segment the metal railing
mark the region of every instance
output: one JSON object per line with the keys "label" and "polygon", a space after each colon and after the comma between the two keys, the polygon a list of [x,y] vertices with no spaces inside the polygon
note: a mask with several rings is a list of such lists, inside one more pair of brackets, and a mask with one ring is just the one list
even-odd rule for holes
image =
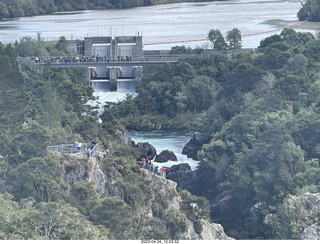
{"label": "metal railing", "polygon": [[152,175],[156,175],[164,178],[165,180],[166,178],[166,171],[162,171],[162,169],[156,166],[156,167],[151,163],[152,164],[148,164],[146,163],[141,161],[137,161],[137,165],[138,164],[140,168],[143,168],[149,171]]}
{"label": "metal railing", "polygon": [[59,152],[63,154],[70,154],[79,153],[85,156],[90,157],[94,156],[94,155],[98,148],[98,144],[97,142],[91,150],[92,143],[81,143],[81,146],[73,144],[64,144],[49,146],[48,147],[49,150]]}
{"label": "metal railing", "polygon": [[87,157],[92,157],[95,153],[96,152],[98,147],[98,143],[96,143],[92,149],[88,149],[87,152]]}

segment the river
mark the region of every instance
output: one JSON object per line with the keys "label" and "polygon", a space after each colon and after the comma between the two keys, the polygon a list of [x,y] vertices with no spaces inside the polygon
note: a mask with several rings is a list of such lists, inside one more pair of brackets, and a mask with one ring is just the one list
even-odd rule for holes
{"label": "river", "polygon": [[[128,9],[84,11],[64,13],[59,13],[51,15],[18,18],[13,20],[0,21],[0,38],[3,43],[13,42],[24,36],[36,37],[38,32],[46,40],[57,40],[60,36],[64,36],[68,39],[82,39],[89,36],[102,36],[143,35],[144,50],[157,49],[168,49],[176,45],[184,45],[192,47],[200,47],[209,45],[208,41],[195,41],[189,42],[149,45],[155,43],[174,42],[205,39],[210,29],[219,29],[224,36],[232,28],[237,28],[245,35],[250,35],[243,38],[243,48],[257,48],[261,39],[281,31],[267,32],[297,22],[297,13],[301,6],[302,0],[231,0],[229,1],[190,3],[168,4]],[[294,27],[304,29],[314,29],[311,24],[308,23]],[[249,34],[268,32],[263,34],[255,35]]]}
{"label": "river", "polygon": [[142,142],[147,142],[154,146],[158,155],[162,150],[169,150],[174,152],[177,157],[178,161],[169,161],[165,163],[159,163],[153,162],[154,166],[159,166],[160,168],[163,166],[170,167],[173,165],[184,163],[189,163],[191,170],[195,170],[199,162],[191,159],[186,157],[188,156],[182,154],[183,147],[187,144],[192,137],[192,133],[188,132],[178,132],[156,131],[143,132],[129,131],[129,135],[135,143]]}
{"label": "river", "polygon": [[[230,1],[169,4],[129,9],[113,10],[83,11],[68,13],[60,13],[49,15],[19,18],[0,21],[0,40],[4,43],[12,43],[24,36],[30,36],[36,38],[39,32],[44,40],[57,40],[60,36],[64,36],[68,39],[83,39],[84,37],[101,36],[143,35],[144,50],[161,49],[169,49],[173,46],[182,45],[189,47],[208,47],[209,41],[198,41],[206,38],[208,32],[212,29],[219,29],[224,36],[232,28],[237,28],[246,36],[242,38],[243,48],[256,48],[262,39],[273,34],[277,34],[281,32],[279,28],[298,22],[297,13],[304,1],[294,0],[283,1],[271,0],[232,0]],[[182,149],[192,136],[188,133],[182,134],[177,133],[153,132],[144,133],[133,132],[129,134],[135,142],[149,142],[156,148],[158,153],[165,149],[174,151],[179,159],[178,163],[183,162],[188,162],[192,168],[196,168],[197,162],[187,158],[181,154]],[[102,107],[105,101],[118,101],[123,99],[127,93],[135,93],[135,88],[131,88],[120,92],[107,92],[95,91],[95,95],[99,97],[99,101]],[[298,30],[314,32],[318,25],[313,23],[304,23],[293,27]],[[168,162],[167,167],[178,162]],[[256,35],[250,34],[261,33]]]}

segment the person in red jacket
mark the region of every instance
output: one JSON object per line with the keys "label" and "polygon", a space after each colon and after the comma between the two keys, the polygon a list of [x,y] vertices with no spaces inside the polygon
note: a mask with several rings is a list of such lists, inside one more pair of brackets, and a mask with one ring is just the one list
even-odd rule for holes
{"label": "person in red jacket", "polygon": [[166,170],[167,168],[163,166],[161,169],[161,175],[164,177],[162,178],[166,178]]}

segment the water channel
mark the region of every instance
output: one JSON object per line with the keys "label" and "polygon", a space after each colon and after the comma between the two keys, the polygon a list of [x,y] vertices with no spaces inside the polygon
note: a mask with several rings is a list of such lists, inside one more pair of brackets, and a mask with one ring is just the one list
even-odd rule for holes
{"label": "water channel", "polygon": [[[224,36],[232,28],[238,28],[243,34],[248,36],[243,37],[242,42],[244,48],[256,48],[262,39],[273,34],[279,34],[281,30],[274,30],[298,22],[297,13],[304,1],[298,0],[231,0],[229,1],[172,4],[117,10],[82,11],[70,13],[60,13],[49,15],[11,19],[4,21],[0,21],[0,40],[4,43],[12,43],[24,36],[30,36],[36,38],[39,32],[44,40],[57,40],[60,36],[64,36],[68,39],[83,39],[84,37],[101,36],[143,35],[144,50],[150,50],[169,49],[173,46],[182,45],[189,47],[205,47],[209,45],[208,41],[185,41],[205,39],[210,29],[219,29]],[[194,170],[198,162],[186,158],[181,152],[184,145],[188,142],[192,135],[188,133],[181,134],[177,133],[156,132],[140,133],[131,131],[130,135],[135,142],[149,142],[156,148],[158,153],[165,149],[174,151],[180,162],[188,162]],[[105,101],[115,101],[122,100],[127,93],[135,93],[131,86],[121,92],[107,92],[95,91],[95,95],[99,97],[99,101],[102,106]],[[299,31],[308,31],[313,32],[320,27],[316,24],[307,22],[293,27]],[[265,32],[264,34],[250,35],[250,34]],[[176,42],[182,41],[184,42],[164,44],[168,42]],[[170,161],[167,166],[175,163]]]}
{"label": "water channel", "polygon": [[135,143],[142,142],[148,142],[155,147],[157,154],[166,149],[174,152],[178,160],[179,161],[169,161],[165,163],[159,163],[153,162],[154,166],[159,166],[160,168],[163,166],[170,167],[173,165],[184,163],[189,163],[191,170],[195,170],[199,162],[191,159],[186,157],[188,156],[182,154],[182,150],[184,146],[192,137],[192,133],[186,132],[179,132],[157,131],[143,132],[129,131],[129,135]]}

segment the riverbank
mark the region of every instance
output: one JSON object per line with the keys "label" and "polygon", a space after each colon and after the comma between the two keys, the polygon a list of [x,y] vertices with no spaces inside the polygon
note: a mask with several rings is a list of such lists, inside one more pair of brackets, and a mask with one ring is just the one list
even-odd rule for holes
{"label": "riverbank", "polygon": [[319,28],[319,23],[316,22],[304,21],[299,22],[299,24],[296,25],[296,23],[298,23],[297,20],[278,19],[274,19],[272,20],[268,20],[263,23],[265,24],[275,26],[277,27],[275,28],[284,28],[288,26],[293,28],[297,30],[298,31],[306,32],[307,31],[312,33],[315,34],[315,30],[316,32]]}
{"label": "riverbank", "polygon": [[[45,3],[36,1],[25,3],[21,0],[13,5],[11,3],[7,3],[0,1],[1,7],[0,20],[7,19],[17,18],[22,17],[28,17],[41,15],[56,14],[54,13],[61,14],[61,12],[66,12],[71,13],[75,11],[94,10],[119,9],[124,9],[164,4],[168,4],[188,2],[200,2],[195,0],[164,0],[136,1],[105,1],[101,2],[83,1],[79,2],[74,0],[70,0],[61,4],[57,3]],[[214,0],[208,0],[202,2],[211,2]],[[215,0],[218,1],[223,1],[221,0]]]}

